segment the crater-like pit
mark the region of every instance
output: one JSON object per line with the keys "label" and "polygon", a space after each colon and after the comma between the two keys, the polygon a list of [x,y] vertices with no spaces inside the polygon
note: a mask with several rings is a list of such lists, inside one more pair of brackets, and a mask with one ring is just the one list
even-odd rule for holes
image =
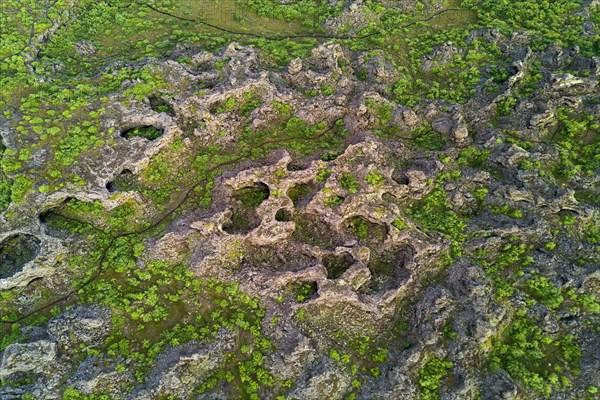
{"label": "crater-like pit", "polygon": [[128,191],[132,189],[135,182],[135,178],[131,170],[125,168],[114,180],[107,183],[106,186],[107,190],[111,193],[122,191]]}
{"label": "crater-like pit", "polygon": [[0,243],[0,279],[4,279],[12,276],[21,271],[25,265],[36,258],[40,250],[40,241],[36,236],[25,234],[18,234],[9,237]]}
{"label": "crater-like pit", "polygon": [[161,98],[156,96],[153,96],[149,98],[150,104],[152,110],[159,113],[163,112],[167,114],[172,117],[176,115],[174,110],[170,104],[168,102]]}
{"label": "crater-like pit", "polygon": [[261,221],[256,212],[256,208],[269,197],[270,192],[269,188],[266,184],[259,182],[252,186],[239,189],[234,195],[233,200],[231,222],[223,226],[224,231],[231,234],[240,234],[247,233],[259,226]]}
{"label": "crater-like pit", "polygon": [[243,262],[243,267],[256,268],[262,271],[300,271],[315,265],[317,261],[315,256],[304,251],[301,244],[288,242],[285,247],[278,244],[265,246],[258,246],[254,247],[244,255]]}
{"label": "crater-like pit", "polygon": [[345,271],[356,262],[354,259],[349,253],[345,252],[339,255],[328,255],[323,257],[323,263],[327,270],[327,275],[328,279],[336,279],[342,276]]}
{"label": "crater-like pit", "polygon": [[76,203],[80,201],[73,197],[68,197],[59,205],[46,210],[39,214],[38,218],[44,228],[46,234],[55,237],[65,237],[70,235],[73,233],[80,233],[87,228],[87,224],[78,220],[68,213],[68,206]]}
{"label": "crater-like pit", "polygon": [[152,141],[157,139],[164,134],[164,129],[157,128],[153,126],[140,126],[136,127],[122,131],[120,136],[124,138],[129,139],[133,137],[142,137],[148,140]]}
{"label": "crater-like pit", "polygon": [[288,189],[287,194],[292,201],[295,207],[300,208],[306,206],[317,191],[318,189],[317,185],[313,183],[308,183],[306,184],[300,184],[292,187]]}
{"label": "crater-like pit", "polygon": [[276,213],[275,217],[276,221],[283,222],[287,222],[292,221],[292,217],[291,213],[288,210],[284,209],[279,209]]}
{"label": "crater-like pit", "polygon": [[405,172],[405,171],[395,169],[392,175],[392,178],[397,184],[402,185],[407,185],[409,184],[409,180],[408,176]]}
{"label": "crater-like pit", "polygon": [[363,217],[355,216],[348,219],[346,222],[347,229],[360,241],[367,243],[373,243],[380,244],[384,242],[388,233],[388,229],[386,225],[373,223]]}
{"label": "crater-like pit", "polygon": [[292,240],[310,244],[310,245],[328,248],[333,248],[340,246],[344,243],[344,239],[339,233],[334,231],[329,224],[323,221],[316,215],[305,213],[295,213],[294,219],[295,225],[295,229],[292,236]]}
{"label": "crater-like pit", "polygon": [[393,289],[401,286],[403,282],[409,279],[411,272],[405,266],[413,259],[414,255],[413,249],[407,246],[404,246],[389,252],[373,255],[368,265],[371,272],[371,279],[368,289],[373,292],[378,292]]}

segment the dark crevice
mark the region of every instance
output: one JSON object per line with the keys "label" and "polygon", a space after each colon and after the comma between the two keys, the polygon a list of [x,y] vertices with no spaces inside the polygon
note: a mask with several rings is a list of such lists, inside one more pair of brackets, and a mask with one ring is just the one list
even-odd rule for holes
{"label": "dark crevice", "polygon": [[287,222],[292,221],[292,217],[289,211],[285,209],[279,209],[276,213],[275,217],[276,221],[283,222]]}
{"label": "dark crevice", "polygon": [[160,112],[159,113],[163,112],[172,117],[175,117],[175,112],[171,105],[166,101],[159,97],[153,96],[149,98],[150,104],[151,109],[156,112]]}
{"label": "dark crevice", "polygon": [[109,181],[106,185],[106,189],[111,193],[119,191],[126,191],[131,190],[134,182],[135,178],[132,171],[128,169],[124,169],[113,181]]}
{"label": "dark crevice", "polygon": [[296,186],[292,187],[287,191],[287,195],[292,201],[295,207],[301,208],[307,205],[318,190],[318,186],[313,183],[308,183],[306,184],[300,184]]}
{"label": "dark crevice", "polygon": [[327,270],[327,275],[328,279],[336,279],[342,276],[345,271],[351,266],[355,263],[355,260],[349,253],[345,252],[340,255],[328,255],[323,258],[323,263]]}
{"label": "dark crevice", "polygon": [[151,141],[156,140],[164,134],[164,129],[153,127],[155,126],[140,126],[136,127],[122,131],[120,136],[124,138],[129,139],[133,137],[142,137]]}
{"label": "dark crevice", "polygon": [[398,170],[394,170],[393,175],[392,173],[392,178],[397,184],[402,185],[408,185],[409,183],[409,179],[407,175],[404,171]]}
{"label": "dark crevice", "polygon": [[371,279],[369,288],[372,292],[376,292],[393,289],[398,287],[410,277],[411,273],[405,266],[411,262],[414,257],[414,252],[412,248],[408,246],[404,246],[393,251],[380,254],[375,254],[371,259],[368,266],[371,272]]}
{"label": "dark crevice", "polygon": [[21,271],[25,265],[36,258],[40,250],[40,240],[35,236],[27,234],[18,234],[9,237],[0,243],[0,279],[8,278]]}
{"label": "dark crevice", "polygon": [[231,234],[242,234],[247,233],[259,226],[262,221],[256,212],[256,208],[269,197],[270,191],[269,187],[261,181],[252,186],[239,189],[235,193],[233,197],[233,202],[231,210],[232,214],[230,223],[223,226],[224,231]]}

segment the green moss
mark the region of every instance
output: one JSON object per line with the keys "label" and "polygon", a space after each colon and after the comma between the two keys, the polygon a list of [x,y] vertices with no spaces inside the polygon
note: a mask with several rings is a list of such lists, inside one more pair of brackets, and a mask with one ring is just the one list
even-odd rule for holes
{"label": "green moss", "polygon": [[2,351],[8,346],[18,341],[22,336],[21,328],[20,324],[12,324],[7,332],[2,332],[2,335],[0,339],[0,351]]}
{"label": "green moss", "polygon": [[524,218],[524,214],[523,213],[520,209],[511,207],[510,205],[506,204],[505,204],[501,206],[490,206],[490,210],[492,213],[504,215],[511,217],[511,218],[520,219]]}
{"label": "green moss", "polygon": [[262,104],[262,100],[254,93],[250,92],[246,92],[243,96],[243,101],[240,107],[240,112],[242,116],[249,117],[253,110],[257,108]]}
{"label": "green moss", "polygon": [[428,361],[419,371],[418,376],[418,382],[421,392],[421,399],[426,400],[435,400],[440,398],[440,389],[442,385],[442,382],[446,377],[454,364],[449,361],[435,357]]}
{"label": "green moss", "polygon": [[353,194],[357,193],[360,187],[360,185],[358,181],[352,174],[348,173],[343,173],[340,178],[339,181],[341,186],[348,191],[349,194]]}
{"label": "green moss", "polygon": [[152,126],[148,126],[144,127],[137,127],[131,130],[129,130],[123,133],[124,137],[141,137],[150,140],[155,140],[163,135],[163,130]]}
{"label": "green moss", "polygon": [[359,216],[353,216],[348,221],[348,226],[357,238],[361,240],[361,241],[376,242],[382,243],[384,241],[387,234],[387,230],[385,226],[377,224],[372,223],[364,218]]}
{"label": "green moss", "polygon": [[0,212],[6,209],[10,205],[12,196],[12,182],[8,179],[0,179]]}
{"label": "green moss", "polygon": [[464,6],[471,6],[477,3],[476,11],[481,25],[497,28],[504,34],[508,35],[514,31],[529,31],[534,37],[533,47],[537,50],[544,48],[548,44],[556,42],[564,46],[569,46],[577,44],[587,51],[591,50],[593,40],[581,37],[583,17],[574,13],[581,6],[581,2],[577,0],[562,0],[550,2],[540,2],[532,0],[519,0],[512,2],[500,2],[492,0],[486,0],[478,3],[474,0],[464,1]]}
{"label": "green moss", "polygon": [[25,197],[32,189],[34,182],[29,176],[23,175],[19,175],[14,178],[13,183],[11,187],[11,201],[18,204],[22,203]]}
{"label": "green moss", "polygon": [[63,393],[61,400],[110,400],[110,395],[106,394],[85,394],[76,389],[72,387],[67,387]]}
{"label": "green moss", "polygon": [[317,291],[317,287],[316,284],[312,283],[307,283],[301,285],[297,287],[295,295],[295,300],[297,303],[301,303],[305,302],[311,298]]}
{"label": "green moss", "polygon": [[457,163],[462,166],[481,167],[490,156],[490,151],[486,150],[478,149],[474,147],[470,147],[461,151],[457,160]]}
{"label": "green moss", "polygon": [[229,97],[220,105],[215,109],[215,113],[217,114],[221,114],[227,112],[231,112],[238,108],[238,103],[236,99],[232,97]]}
{"label": "green moss", "polygon": [[318,171],[316,175],[316,178],[318,182],[325,182],[331,175],[331,170],[327,168],[323,168]]}
{"label": "green moss", "polygon": [[497,251],[487,251],[484,249],[479,250],[477,257],[477,262],[492,279],[496,297],[501,300],[506,299],[513,295],[515,288],[514,282],[523,274],[523,269],[534,262],[534,259],[529,255],[533,248],[533,245],[527,245],[511,239],[506,243]]}
{"label": "green moss", "polygon": [[241,202],[244,207],[249,208],[256,208],[264,201],[269,197],[269,189],[261,185],[260,186],[256,186],[239,189],[235,194],[235,198]]}
{"label": "green moss", "polygon": [[560,289],[556,288],[549,280],[542,276],[534,276],[533,278],[526,281],[527,286],[529,291],[533,297],[552,309],[558,308],[562,304],[564,299],[561,293]]}
{"label": "green moss", "polygon": [[331,207],[335,207],[341,205],[345,201],[344,197],[332,195],[333,196],[327,196],[324,201],[327,206]]}
{"label": "green moss", "polygon": [[559,152],[560,161],[551,169],[556,177],[569,179],[579,173],[587,175],[592,175],[596,173],[600,167],[600,125],[593,116],[588,114],[578,115],[564,108],[559,108],[556,113],[559,123],[558,131],[553,136],[552,142]]}
{"label": "green moss", "polygon": [[[577,368],[581,353],[572,336],[568,335],[557,342],[547,335],[532,321],[524,317],[524,313],[520,313],[507,329],[502,338],[494,341],[491,362],[492,368],[502,368],[523,385],[548,397],[554,390],[563,390],[569,382],[569,377]],[[548,368],[551,364],[554,368]]]}
{"label": "green moss", "polygon": [[430,150],[443,150],[446,146],[446,137],[442,135],[435,132],[427,122],[421,126],[415,129],[412,133],[413,140],[412,142],[416,147],[425,149]]}
{"label": "green moss", "polygon": [[321,25],[326,19],[339,13],[340,9],[329,4],[303,0],[294,3],[284,4],[274,0],[248,0],[248,7],[259,15],[265,17],[281,19],[287,21],[299,21],[304,25],[321,31]]}
{"label": "green moss", "polygon": [[369,184],[373,186],[379,186],[383,183],[385,178],[384,175],[374,170],[374,171],[369,172],[365,177],[365,181]]}
{"label": "green moss", "polygon": [[407,211],[408,216],[420,224],[428,231],[436,231],[441,232],[459,241],[465,240],[465,233],[466,223],[459,217],[457,213],[450,209],[446,194],[441,188],[437,188],[412,205]]}
{"label": "green moss", "polygon": [[406,228],[406,224],[402,219],[398,218],[397,218],[392,221],[392,225],[399,230],[402,230]]}

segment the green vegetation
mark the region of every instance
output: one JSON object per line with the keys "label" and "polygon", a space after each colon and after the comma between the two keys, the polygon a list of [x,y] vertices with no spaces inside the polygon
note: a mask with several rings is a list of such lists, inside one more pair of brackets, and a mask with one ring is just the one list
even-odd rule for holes
{"label": "green vegetation", "polygon": [[440,398],[440,389],[444,380],[451,369],[454,363],[435,357],[425,363],[425,365],[419,370],[418,377],[418,383],[421,390],[421,399],[426,400],[435,400]]}
{"label": "green vegetation", "polygon": [[430,125],[427,123],[415,129],[412,133],[414,140],[414,145],[420,148],[431,150],[443,150],[446,145],[446,138],[442,135],[437,133],[432,129]]}
{"label": "green vegetation", "polygon": [[355,194],[359,191],[360,185],[358,181],[352,174],[348,173],[343,173],[340,178],[339,181],[341,186],[348,191],[349,194]]}
{"label": "green vegetation", "polygon": [[7,179],[3,179],[1,180],[0,181],[0,211],[6,209],[9,205],[11,201],[12,193],[11,189],[12,185],[11,181]]}
{"label": "green vegetation", "polygon": [[486,150],[478,149],[474,147],[470,147],[460,151],[460,154],[457,160],[457,164],[463,166],[470,166],[474,168],[481,167],[486,162],[490,155],[490,151]]}
{"label": "green vegetation", "polygon": [[287,21],[298,21],[308,27],[322,31],[322,25],[328,18],[337,14],[341,9],[329,5],[327,2],[317,2],[306,0],[301,0],[296,2],[283,4],[275,0],[249,0],[248,3],[249,8],[254,11],[260,16],[281,19]]}
{"label": "green vegetation", "polygon": [[521,30],[531,32],[534,37],[534,48],[539,50],[551,43],[558,43],[565,46],[579,45],[585,53],[593,50],[594,46],[593,39],[582,37],[582,27],[583,17],[574,13],[581,5],[581,1],[575,0],[563,0],[543,2],[528,0],[519,0],[511,2],[505,1],[484,0],[482,3],[475,0],[467,0],[462,3],[467,6],[478,4],[477,11],[480,25],[497,28],[504,34],[508,35],[512,32]]}
{"label": "green vegetation", "polygon": [[406,224],[402,219],[398,218],[397,218],[392,221],[392,225],[399,230],[402,230],[406,228]]}
{"label": "green vegetation", "polygon": [[235,198],[241,202],[244,207],[251,208],[256,208],[264,201],[269,197],[269,192],[268,188],[261,185],[261,186],[246,187],[241,189],[236,192]]}
{"label": "green vegetation", "polygon": [[492,213],[505,215],[516,219],[522,219],[524,216],[523,212],[519,209],[518,208],[514,208],[506,204],[505,204],[501,206],[495,206],[491,205],[490,210]]}
{"label": "green vegetation", "polygon": [[368,222],[361,218],[354,218],[351,222],[351,226],[353,230],[355,235],[360,239],[367,239],[369,236],[369,227]]}
{"label": "green vegetation", "polygon": [[535,261],[529,254],[533,246],[520,243],[515,239],[511,239],[496,252],[487,253],[484,248],[480,250],[478,256],[478,263],[491,278],[494,285],[495,293],[496,297],[501,300],[506,299],[513,295],[514,289],[513,280],[523,275],[523,268],[530,265]]}
{"label": "green vegetation", "polygon": [[345,200],[343,197],[339,196],[332,195],[325,198],[325,204],[330,207],[335,207],[341,205]]}
{"label": "green vegetation", "polygon": [[580,173],[591,175],[597,173],[600,168],[600,126],[593,116],[589,115],[577,116],[570,112],[564,108],[562,108],[557,111],[559,126],[557,133],[549,140],[559,149],[560,162],[553,167],[553,172],[557,177],[564,178],[572,178],[575,174]]}
{"label": "green vegetation", "polygon": [[[401,211],[391,224],[398,229],[441,233],[449,247],[444,256],[448,265],[463,254],[482,267],[492,281],[495,298],[507,307],[512,323],[492,341],[491,367],[505,369],[524,388],[532,388],[540,397],[567,388],[578,371],[581,353],[574,335],[546,334],[524,309],[515,312],[508,300],[518,294],[528,308],[537,302],[547,307],[551,316],[568,309],[578,316],[600,312],[597,297],[570,289],[534,261],[535,250],[568,260],[562,235],[579,235],[584,254],[572,261],[587,268],[596,262],[587,249],[600,242],[600,228],[594,216],[588,219],[563,211],[551,238],[503,238],[473,251],[469,237],[495,235],[495,225],[472,231],[473,217],[483,210],[521,220],[530,208],[485,203],[491,188],[471,185],[465,189],[474,195],[476,206],[453,207],[442,184],[462,186],[461,176],[484,170],[497,182],[505,179],[494,165],[487,142],[456,150],[425,121],[410,129],[395,123],[404,106],[420,105],[432,99],[442,112],[451,112],[452,103],[465,104],[482,85],[484,95],[495,96],[506,88],[514,60],[481,29],[469,37],[472,28],[494,28],[510,39],[515,31],[532,35],[534,52],[556,44],[588,56],[599,54],[600,7],[589,8],[589,17],[579,10],[584,2],[577,0],[535,1],[464,0],[447,2],[446,6],[462,8],[419,23],[434,13],[424,1],[405,12],[377,1],[365,1],[360,11],[365,22],[340,24],[335,42],[364,54],[366,61],[380,66],[361,65],[355,72],[362,85],[376,84],[379,96],[365,100],[374,133],[390,144],[402,143],[400,166],[409,166],[411,157],[434,151],[444,165],[433,190],[412,204],[394,200]],[[113,329],[102,347],[83,347],[79,356],[125,357],[138,382],[142,382],[161,351],[193,340],[212,341],[224,327],[235,336],[235,347],[222,356],[222,364],[196,391],[208,392],[224,381],[231,388],[227,395],[237,398],[263,398],[267,388],[289,389],[291,382],[276,382],[265,362],[273,347],[263,331],[265,313],[257,299],[241,291],[236,284],[196,278],[186,265],[187,249],[179,261],[168,262],[144,257],[144,245],[158,240],[172,222],[187,212],[205,212],[211,203],[215,180],[224,172],[263,159],[275,150],[286,148],[296,159],[334,161],[349,142],[343,121],[306,123],[288,103],[264,104],[268,97],[256,90],[220,101],[209,110],[225,119],[235,115],[240,127],[217,134],[228,139],[217,145],[194,139],[195,126],[182,126],[182,135],[150,158],[146,168],[112,194],[119,205],[108,211],[99,202],[71,199],[40,216],[47,234],[67,237],[81,246],[56,260],[56,269],[64,272],[64,293],[48,293],[45,280],[36,280],[27,287],[0,291],[1,336],[0,351],[21,338],[21,327],[42,325],[67,306],[98,302],[113,309]],[[88,162],[114,147],[119,133],[104,123],[112,117],[115,92],[124,106],[150,101],[153,111],[175,114],[165,99],[175,99],[192,86],[198,95],[208,94],[212,84],[174,81],[153,59],[175,58],[196,74],[210,68],[224,78],[229,59],[219,58],[214,64],[197,66],[192,51],[221,52],[232,41],[260,48],[260,64],[276,71],[298,56],[304,60],[317,44],[327,41],[323,22],[342,13],[342,1],[226,0],[218,3],[221,13],[209,12],[218,4],[211,0],[61,1],[4,0],[0,9],[0,104],[3,120],[14,134],[9,150],[0,145],[0,212],[15,204],[4,216],[11,227],[33,195],[89,191]],[[518,169],[535,172],[550,186],[574,187],[576,199],[592,208],[598,206],[598,192],[586,184],[600,169],[600,124],[585,109],[597,101],[586,96],[577,112],[565,106],[556,111],[557,126],[539,140],[518,137],[522,132],[501,131],[499,142],[514,143],[528,151],[558,150],[558,158],[524,158]],[[366,379],[379,378],[390,355],[385,337],[349,336],[334,331],[322,341],[331,344],[328,354],[352,375],[353,399]],[[315,184],[293,187],[288,193],[297,207],[293,214],[278,210],[277,221],[294,221],[303,240],[324,247],[338,247],[334,233],[302,221],[299,204],[323,186],[333,173],[329,167],[317,172]],[[499,102],[492,126],[506,127],[513,112],[540,91],[542,77],[553,71],[536,54],[509,97]],[[390,280],[399,259],[386,260],[375,250],[386,237],[386,228],[355,216],[344,227],[372,251],[371,269],[376,276],[378,262],[388,268]],[[234,229],[251,229],[254,209],[274,193],[261,184],[237,191],[233,222]],[[432,357],[417,373],[423,399],[438,399],[452,367],[451,361]],[[344,196],[358,193],[363,183],[381,188],[386,177],[370,165],[364,177],[349,170],[338,177]],[[314,283],[298,283],[290,297],[299,304],[298,321],[311,319],[309,302],[318,289]],[[310,102],[342,92],[338,73],[329,81],[310,88],[286,87],[304,93]],[[160,128],[140,126],[120,134],[156,140],[163,132]],[[106,395],[87,395],[67,387],[62,399],[106,399]],[[255,109],[273,110],[259,130],[250,120]],[[59,19],[66,21],[42,45],[35,41]],[[346,199],[323,189],[325,204],[336,208]],[[393,84],[380,80],[379,67],[392,68]],[[442,329],[444,344],[457,338],[448,322]],[[135,193],[122,204],[119,191],[124,188]],[[351,69],[341,57],[337,66],[345,73]],[[336,276],[344,264],[332,265]],[[508,220],[487,214],[495,222]],[[236,247],[231,256],[243,258]],[[589,385],[590,396],[599,390]],[[591,28],[581,24],[588,17]],[[304,69],[319,67],[305,63]]]}
{"label": "green vegetation", "polygon": [[353,234],[362,241],[373,243],[377,242],[381,243],[385,240],[387,233],[387,229],[385,226],[373,223],[364,218],[360,216],[355,216],[348,219],[348,226]]}
{"label": "green vegetation", "polygon": [[162,130],[151,126],[147,127],[138,127],[127,131],[122,134],[123,136],[128,138],[131,137],[142,137],[149,140],[154,140],[162,136],[163,132]]}
{"label": "green vegetation", "polygon": [[92,394],[85,394],[72,387],[65,388],[65,390],[60,400],[110,400],[110,395]]}
{"label": "green vegetation", "polygon": [[466,224],[449,206],[446,193],[440,188],[436,188],[422,199],[414,203],[407,211],[407,215],[421,225],[426,231],[437,231],[445,234],[458,241],[464,241]]}
{"label": "green vegetation", "polygon": [[365,181],[369,184],[376,187],[380,186],[384,181],[384,175],[376,171],[370,171],[365,177]]}
{"label": "green vegetation", "polygon": [[299,303],[302,303],[307,301],[308,300],[316,293],[317,289],[316,284],[307,283],[299,286],[298,287],[296,291],[295,301]]}
{"label": "green vegetation", "polygon": [[[261,332],[261,322],[265,312],[259,307],[258,299],[251,297],[240,291],[237,285],[195,278],[190,270],[182,265],[167,265],[164,261],[153,260],[147,263],[142,270],[135,265],[144,247],[134,239],[119,238],[107,254],[107,265],[111,266],[89,285],[78,291],[83,300],[105,304],[113,310],[113,331],[107,339],[103,348],[87,349],[87,355],[104,354],[110,357],[120,356],[134,360],[134,370],[137,379],[141,381],[156,357],[167,346],[177,346],[192,340],[211,340],[220,328],[225,327],[239,337],[238,347],[226,359],[229,364],[223,366],[223,372],[232,373],[236,388],[245,396],[254,397],[262,385],[272,386],[272,378],[263,366],[264,355],[270,350],[271,345]],[[254,350],[237,352],[248,345]],[[219,379],[226,378],[216,373]]]}
{"label": "green vegetation", "polygon": [[569,375],[577,372],[578,365],[581,352],[575,343],[572,335],[565,336],[559,341],[554,340],[548,335],[544,334],[540,327],[520,313],[507,329],[502,339],[494,342],[493,349],[493,354],[490,360],[492,368],[503,368],[514,378],[524,385],[529,387],[548,397],[555,390],[563,390],[570,385]]}
{"label": "green vegetation", "polygon": [[331,175],[331,170],[327,168],[325,168],[319,170],[316,175],[316,178],[318,182],[324,182],[328,180]]}
{"label": "green vegetation", "polygon": [[527,286],[532,296],[533,297],[552,309],[558,308],[564,300],[560,290],[553,285],[549,280],[542,276],[536,276],[526,281]]}

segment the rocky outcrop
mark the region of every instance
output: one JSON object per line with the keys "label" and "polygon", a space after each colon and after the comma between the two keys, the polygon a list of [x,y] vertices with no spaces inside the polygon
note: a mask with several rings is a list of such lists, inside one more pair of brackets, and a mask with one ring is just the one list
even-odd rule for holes
{"label": "rocky outcrop", "polygon": [[0,368],[0,379],[6,379],[17,373],[28,372],[40,373],[47,372],[47,368],[53,364],[57,356],[57,348],[56,343],[46,340],[41,340],[36,342],[21,344],[13,344],[8,346],[4,351],[2,357],[2,362]]}
{"label": "rocky outcrop", "polygon": [[[266,71],[259,50],[233,42],[220,52],[191,54],[186,64],[171,60],[146,64],[161,80],[161,88],[144,100],[124,94],[141,82],[126,80],[100,120],[107,133],[93,152],[83,154],[68,170],[84,183],[61,186],[49,196],[36,181],[29,196],[0,214],[0,291],[22,288],[19,296],[6,295],[20,313],[37,310],[36,285],[54,290],[57,300],[77,300],[79,286],[69,284],[73,280],[105,278],[115,286],[134,278],[110,269],[118,262],[109,251],[122,239],[137,238],[128,264],[143,270],[155,259],[171,267],[185,265],[199,278],[239,284],[240,290],[261,300],[263,333],[271,342],[261,356],[275,383],[261,388],[264,399],[283,394],[296,400],[358,398],[419,399],[422,389],[419,372],[433,356],[453,361],[441,399],[476,398],[477,391],[486,399],[516,399],[521,389],[507,371],[486,369],[491,344],[501,340],[517,309],[523,309],[553,341],[564,332],[581,330],[591,350],[596,342],[574,309],[597,289],[598,274],[590,272],[596,259],[594,224],[599,220],[594,193],[599,177],[577,174],[568,188],[548,169],[542,173],[536,165],[552,166],[564,155],[548,141],[559,126],[559,108],[586,109],[597,118],[598,61],[556,46],[534,52],[529,35],[519,33],[508,39],[496,30],[473,30],[466,40],[492,43],[507,59],[510,76],[491,91],[491,72],[486,70],[473,98],[463,105],[428,100],[413,108],[390,100],[390,89],[399,77],[399,71],[382,52],[352,52],[341,43],[321,43],[304,59],[297,58],[281,71]],[[209,393],[196,392],[238,353],[244,331],[231,327],[219,329],[216,336],[181,344],[164,345],[143,377],[133,372],[140,355],[118,356],[102,347],[112,328],[113,310],[90,303],[69,308],[7,347],[2,353],[0,398],[18,398],[30,392],[42,399],[59,398],[66,386],[87,394],[106,393],[115,398],[152,399],[165,397],[232,398],[230,374]],[[499,278],[490,266],[518,241],[538,246],[501,272],[515,279],[515,295],[501,302],[496,294]],[[168,176],[161,184],[181,183],[167,197],[152,183],[142,190],[115,183],[126,171],[132,181],[154,182],[150,173],[165,167],[206,168],[203,175]],[[327,25],[329,30],[343,34],[379,17],[358,0]],[[571,308],[559,312],[544,304],[543,296],[526,298],[531,279],[542,270]],[[447,67],[465,51],[457,44],[446,42],[421,60],[424,73]],[[78,221],[76,213],[69,214],[68,203],[76,201],[90,207],[89,230],[54,227],[47,220]],[[302,141],[330,138],[308,157],[299,146],[277,147],[307,126],[320,130]],[[533,95],[519,96],[520,87],[538,63],[544,71]],[[270,152],[266,157],[254,155],[255,145],[274,129],[286,130],[285,136],[264,139]],[[127,227],[115,229],[123,204],[135,209]],[[77,255],[88,256],[86,244],[97,261],[92,272],[79,267]],[[4,249],[15,238],[31,239],[17,257]],[[586,354],[582,375],[593,382],[597,361]],[[127,133],[140,127],[152,127],[163,134],[149,139]],[[76,51],[89,58],[96,50],[92,43],[80,42]],[[51,148],[40,150],[29,167],[44,165]],[[504,101],[516,98],[512,115],[497,114]],[[4,141],[16,154],[30,137]],[[172,327],[172,313],[147,339],[158,340],[162,325]],[[569,65],[587,71],[588,76],[559,72]],[[420,135],[432,135],[435,146],[419,145]],[[415,2],[397,2],[391,6],[408,10]],[[213,149],[236,149],[227,157]],[[193,304],[199,315],[205,311],[201,301]],[[86,242],[98,240],[105,253]],[[386,356],[374,354],[379,346],[386,347]],[[159,281],[157,292],[173,283]],[[185,284],[176,301],[188,294]]]}

